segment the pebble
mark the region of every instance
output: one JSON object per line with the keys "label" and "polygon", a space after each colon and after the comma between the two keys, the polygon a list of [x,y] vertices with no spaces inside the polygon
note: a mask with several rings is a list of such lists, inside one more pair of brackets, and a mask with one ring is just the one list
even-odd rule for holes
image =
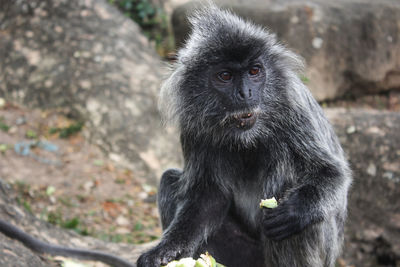
{"label": "pebble", "polygon": [[117,225],[122,226],[127,226],[131,223],[130,222],[126,217],[122,216],[118,216],[116,220]]}
{"label": "pebble", "polygon": [[16,119],[16,125],[22,125],[26,123],[26,118],[23,116],[19,117]]}
{"label": "pebble", "polygon": [[5,106],[6,102],[4,98],[0,98],[0,108],[3,108]]}
{"label": "pebble", "polygon": [[139,198],[143,200],[147,198],[148,196],[149,195],[145,192],[140,192],[138,195]]}
{"label": "pebble", "polygon": [[367,169],[367,173],[372,176],[376,176],[376,173],[377,169],[375,164],[371,163],[370,163]]}
{"label": "pebble", "polygon": [[313,38],[312,42],[312,46],[316,49],[320,49],[321,48],[323,43],[323,39],[318,37],[314,37],[316,38]]}
{"label": "pebble", "polygon": [[352,134],[356,132],[356,127],[355,126],[352,126],[348,127],[346,131],[348,134]]}
{"label": "pebble", "polygon": [[85,191],[87,192],[91,192],[90,191],[94,186],[94,182],[92,181],[87,181],[89,182],[85,182],[83,186]]}

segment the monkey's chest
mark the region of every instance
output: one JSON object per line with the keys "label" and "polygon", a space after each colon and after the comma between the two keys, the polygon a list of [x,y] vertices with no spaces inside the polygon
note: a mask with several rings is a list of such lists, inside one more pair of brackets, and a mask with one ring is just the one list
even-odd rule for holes
{"label": "monkey's chest", "polygon": [[260,209],[259,204],[261,200],[262,196],[262,185],[252,184],[247,184],[239,187],[234,195],[234,210],[235,214],[241,222],[251,229],[255,231],[257,227],[258,223],[258,219],[260,215]]}

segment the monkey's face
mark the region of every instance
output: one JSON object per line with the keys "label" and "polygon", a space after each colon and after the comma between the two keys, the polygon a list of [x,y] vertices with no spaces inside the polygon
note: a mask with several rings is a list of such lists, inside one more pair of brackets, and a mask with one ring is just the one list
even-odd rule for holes
{"label": "monkey's face", "polygon": [[183,110],[180,121],[182,128],[210,138],[214,143],[244,146],[255,144],[259,136],[265,136],[265,100],[269,99],[265,95],[273,81],[268,80],[268,75],[271,71],[271,67],[267,65],[266,60],[257,52],[255,56],[246,55],[243,61],[241,56],[232,57],[230,54],[228,60],[218,56],[217,60],[190,66],[184,76],[184,81],[180,88],[181,92]]}
{"label": "monkey's face", "polygon": [[225,127],[234,127],[239,131],[244,131],[249,130],[255,125],[260,109],[260,98],[265,82],[265,71],[261,59],[257,59],[242,63],[234,62],[226,62],[211,67],[208,74],[209,84],[209,90],[216,94],[221,106],[221,115],[225,115],[220,123]]}

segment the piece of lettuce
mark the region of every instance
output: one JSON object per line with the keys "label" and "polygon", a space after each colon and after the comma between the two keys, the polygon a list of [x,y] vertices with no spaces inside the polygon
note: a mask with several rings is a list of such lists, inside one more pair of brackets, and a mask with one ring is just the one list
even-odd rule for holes
{"label": "piece of lettuce", "polygon": [[262,199],[260,203],[260,208],[264,208],[263,207],[272,209],[277,207],[278,205],[278,203],[276,199],[274,198],[276,197],[271,197],[273,198],[266,199]]}
{"label": "piece of lettuce", "polygon": [[172,261],[165,266],[162,267],[225,267],[224,265],[217,263],[215,259],[207,252],[205,254],[201,254],[199,259],[196,260],[192,258],[183,258],[179,260],[176,260]]}

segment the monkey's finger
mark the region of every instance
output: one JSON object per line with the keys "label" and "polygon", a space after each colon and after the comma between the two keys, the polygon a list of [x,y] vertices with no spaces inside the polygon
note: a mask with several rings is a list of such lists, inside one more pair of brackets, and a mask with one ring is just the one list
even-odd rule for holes
{"label": "monkey's finger", "polygon": [[280,231],[280,232],[273,235],[273,240],[280,241],[285,239],[289,237],[297,234],[301,232],[301,230],[300,228],[295,226],[296,227],[289,227],[284,230]]}
{"label": "monkey's finger", "polygon": [[298,221],[290,221],[285,224],[283,224],[274,228],[272,228],[266,229],[266,235],[272,238],[279,240],[286,238],[294,234],[300,233],[303,228],[302,229],[300,222]]}
{"label": "monkey's finger", "polygon": [[279,216],[277,217],[271,218],[267,220],[264,220],[264,228],[269,229],[274,229],[285,225],[290,224],[291,220],[291,218],[283,216]]}
{"label": "monkey's finger", "polygon": [[166,265],[170,262],[176,259],[180,256],[180,252],[176,250],[172,249],[168,250],[161,256],[161,265]]}
{"label": "monkey's finger", "polygon": [[263,210],[264,214],[263,213],[264,218],[274,218],[283,215],[287,213],[287,209],[283,207],[278,207],[274,209],[265,209]]}
{"label": "monkey's finger", "polygon": [[289,222],[281,221],[275,221],[271,223],[269,222],[264,223],[263,227],[265,228],[263,229],[274,229],[283,225],[285,225]]}
{"label": "monkey's finger", "polygon": [[138,259],[137,263],[137,267],[157,266],[159,266],[161,265],[161,261],[159,259],[155,258],[154,258],[150,255],[144,254]]}
{"label": "monkey's finger", "polygon": [[281,234],[281,232],[283,232],[287,230],[288,228],[286,224],[282,225],[279,225],[281,226],[271,228],[267,228],[265,229],[265,233],[270,237],[274,237]]}

